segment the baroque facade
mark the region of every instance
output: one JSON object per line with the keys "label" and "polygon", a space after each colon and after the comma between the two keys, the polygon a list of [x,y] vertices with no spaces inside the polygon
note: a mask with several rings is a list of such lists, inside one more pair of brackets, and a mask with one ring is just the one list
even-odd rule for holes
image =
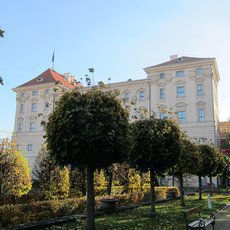
{"label": "baroque facade", "polygon": [[[116,89],[120,91],[119,98],[125,106],[128,106],[130,110],[130,120],[141,119],[148,117],[154,114],[157,118],[171,117],[175,118],[190,138],[199,143],[213,143],[219,146],[219,138],[218,127],[219,121],[217,92],[219,77],[218,69],[215,58],[207,58],[181,57],[173,56],[170,61],[149,67],[143,69],[147,75],[147,79],[135,80],[128,79],[128,81],[108,84],[111,89]],[[12,90],[17,93],[16,100],[17,100],[14,131],[19,147],[28,159],[32,168],[37,155],[43,141],[44,129],[40,124],[42,120],[47,121],[49,113],[53,111],[54,102],[63,90],[70,90],[77,86],[74,77],[69,74],[62,75],[50,69],[48,69],[42,74],[30,81]],[[58,86],[61,91],[55,91],[54,88]]]}

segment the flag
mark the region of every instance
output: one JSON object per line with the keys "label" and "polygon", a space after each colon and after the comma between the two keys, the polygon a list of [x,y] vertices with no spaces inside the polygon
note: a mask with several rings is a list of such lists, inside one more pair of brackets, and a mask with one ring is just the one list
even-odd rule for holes
{"label": "flag", "polygon": [[53,63],[54,63],[54,59],[55,51],[53,51],[52,62]]}

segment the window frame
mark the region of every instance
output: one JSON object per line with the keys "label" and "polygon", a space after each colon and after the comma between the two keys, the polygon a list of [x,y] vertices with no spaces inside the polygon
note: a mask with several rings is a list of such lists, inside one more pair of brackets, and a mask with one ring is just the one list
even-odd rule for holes
{"label": "window frame", "polygon": [[159,73],[159,77],[160,79],[164,79],[165,77],[165,73],[163,72],[161,73]]}
{"label": "window frame", "polygon": [[38,90],[34,90],[33,92],[32,90],[32,96],[38,96]]}
{"label": "window frame", "polygon": [[144,101],[145,99],[145,93],[142,89],[140,92],[139,90],[139,101]]}
{"label": "window frame", "polygon": [[[177,114],[178,123],[186,123],[186,111],[178,111]],[[181,115],[183,116],[180,116]]]}
{"label": "window frame", "polygon": [[198,108],[197,113],[198,118],[198,122],[204,122],[205,120],[205,110],[202,108]]}
{"label": "window frame", "polygon": [[130,97],[129,96],[129,92],[125,92],[124,94],[124,98],[125,102],[129,102]]}
{"label": "window frame", "polygon": [[32,103],[31,106],[31,112],[37,112],[37,103]]}
{"label": "window frame", "polygon": [[[177,96],[178,98],[185,97],[185,86],[177,86]],[[180,90],[183,89],[183,91]]]}
{"label": "window frame", "polygon": [[179,70],[181,71],[176,71],[176,77],[184,77],[185,75],[185,74],[184,70]]}
{"label": "window frame", "polygon": [[165,88],[160,88],[160,99],[165,99],[166,97]]}
{"label": "window frame", "polygon": [[27,151],[33,151],[33,144],[28,144],[27,147]]}
{"label": "window frame", "polygon": [[198,83],[196,88],[197,92],[197,96],[201,96],[204,95],[204,91],[203,84],[202,83]]}
{"label": "window frame", "polygon": [[30,132],[36,132],[36,122],[32,121],[34,122],[30,122]]}

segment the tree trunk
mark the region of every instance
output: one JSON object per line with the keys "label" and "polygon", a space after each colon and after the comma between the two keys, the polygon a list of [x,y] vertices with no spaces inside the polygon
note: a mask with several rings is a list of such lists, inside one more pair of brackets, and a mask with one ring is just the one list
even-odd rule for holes
{"label": "tree trunk", "polygon": [[151,198],[150,203],[151,201],[151,209],[149,215],[150,213],[150,216],[154,217],[156,214],[155,203],[156,205],[155,198],[155,185],[154,181],[155,173],[153,168],[150,168],[150,184]]}
{"label": "tree trunk", "polygon": [[200,174],[198,177],[198,182],[199,180],[198,184],[199,182],[199,200],[202,200],[202,180]]}
{"label": "tree trunk", "polygon": [[184,195],[183,180],[183,176],[184,175],[180,174],[178,176],[180,187],[179,185],[180,193],[180,198],[181,206],[184,207],[185,206]]}
{"label": "tree trunk", "polygon": [[87,168],[87,218],[86,229],[89,230],[95,230],[95,204],[94,187],[94,170],[89,165]]}
{"label": "tree trunk", "polygon": [[219,195],[220,191],[220,179],[217,175],[217,192]]}
{"label": "tree trunk", "polygon": [[172,178],[172,186],[175,186],[175,177],[173,173]]}
{"label": "tree trunk", "polygon": [[111,172],[109,172],[108,175],[108,180],[107,189],[108,195],[111,195],[112,187],[113,176]]}
{"label": "tree trunk", "polygon": [[212,197],[213,193],[213,189],[212,186],[213,188],[212,183],[212,176],[210,176],[210,196]]}

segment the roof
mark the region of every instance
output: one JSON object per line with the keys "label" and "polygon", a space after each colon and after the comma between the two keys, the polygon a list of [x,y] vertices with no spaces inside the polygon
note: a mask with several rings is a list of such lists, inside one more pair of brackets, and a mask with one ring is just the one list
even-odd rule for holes
{"label": "roof", "polygon": [[177,58],[163,63],[149,67],[146,68],[157,67],[161,67],[171,65],[181,64],[190,62],[203,61],[211,61],[215,59],[213,58],[203,58],[191,57],[184,56]]}
{"label": "roof", "polygon": [[41,74],[33,79],[15,88],[25,87],[28,86],[39,85],[49,83],[55,83],[59,82],[64,86],[69,88],[72,89],[76,87],[76,85],[74,85],[69,82],[65,79],[64,75],[61,74],[49,68]]}

